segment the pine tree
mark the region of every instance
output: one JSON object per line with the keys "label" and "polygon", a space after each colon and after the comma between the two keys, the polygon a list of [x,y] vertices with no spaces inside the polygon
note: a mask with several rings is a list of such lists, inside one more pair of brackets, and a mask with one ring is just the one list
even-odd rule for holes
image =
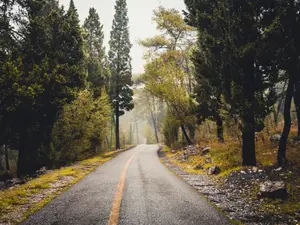
{"label": "pine tree", "polygon": [[29,22],[23,31],[25,37],[22,44],[23,68],[23,74],[18,83],[20,87],[13,97],[21,101],[12,114],[15,117],[12,121],[17,124],[22,124],[22,126],[16,126],[16,131],[19,135],[20,139],[19,143],[18,172],[19,175],[30,173],[49,162],[46,156],[51,138],[51,131],[58,113],[65,104],[69,103],[76,97],[77,93],[85,84],[83,41],[77,12],[71,0],[70,8],[66,14],[55,0],[49,1],[28,1],[26,7]]}
{"label": "pine tree", "polygon": [[291,107],[293,97],[296,107],[298,123],[298,136],[300,137],[300,83],[300,43],[299,44],[300,36],[298,29],[300,24],[299,17],[300,4],[299,1],[293,0],[288,0],[286,1],[276,1],[272,6],[272,11],[269,13],[274,17],[276,17],[276,21],[267,34],[273,38],[276,51],[276,62],[278,65],[279,69],[286,71],[286,78],[288,81],[288,86],[285,98],[284,121],[284,125],[278,150],[277,163],[283,166],[286,162],[286,149],[292,121],[291,120]]}
{"label": "pine tree", "polygon": [[4,60],[4,58],[8,52],[11,52],[11,48],[15,46],[15,42],[12,25],[11,26],[12,14],[12,9],[15,5],[14,1],[10,0],[3,0],[0,4],[0,60]]}
{"label": "pine tree", "polygon": [[88,82],[90,82],[91,88],[93,91],[95,96],[101,95],[101,88],[104,86],[107,75],[106,60],[105,49],[103,45],[104,35],[103,30],[103,26],[100,22],[100,19],[98,14],[94,8],[90,8],[88,17],[85,21],[83,27],[85,32],[84,36],[85,42],[85,48],[87,53],[86,62],[88,74]]}
{"label": "pine tree", "polygon": [[132,72],[130,52],[131,46],[132,46],[129,39],[129,26],[128,28],[129,19],[127,15],[127,7],[126,0],[117,0],[115,7],[115,14],[112,27],[111,36],[109,44],[110,48],[109,53],[109,63],[111,72],[110,89],[110,96],[114,109],[116,124],[115,130],[116,142],[116,148],[119,149],[120,148],[119,125],[119,117],[123,115],[127,111],[132,110],[134,106],[132,102],[133,91],[130,87],[132,84]]}
{"label": "pine tree", "polygon": [[[271,60],[264,60],[270,55],[270,39],[261,32],[261,30],[267,30],[269,24],[272,24],[272,19],[268,18],[269,9],[263,2],[254,3],[247,1],[235,1],[227,0],[213,1],[199,0],[194,5],[189,1],[185,1],[188,9],[187,20],[198,29],[198,57],[198,62],[203,62],[209,71],[197,71],[197,73],[206,78],[214,88],[218,88],[222,91],[222,95],[230,107],[230,114],[236,116],[240,122],[240,127],[242,132],[243,146],[242,150],[243,156],[243,165],[256,165],[255,142],[255,132],[261,131],[264,126],[263,122],[265,117],[271,110],[275,102],[275,86],[278,76],[278,72],[273,70],[274,65]],[[214,83],[219,80],[219,84]]]}

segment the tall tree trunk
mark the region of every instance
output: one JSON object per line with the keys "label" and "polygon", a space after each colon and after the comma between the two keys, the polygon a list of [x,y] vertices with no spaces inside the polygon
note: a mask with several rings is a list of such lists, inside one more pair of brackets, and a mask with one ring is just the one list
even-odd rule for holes
{"label": "tall tree trunk", "polygon": [[107,136],[105,136],[105,140],[107,147],[108,150],[109,148],[109,140]]}
{"label": "tall tree trunk", "polygon": [[137,141],[137,145],[139,145],[139,135],[138,128],[138,124],[136,121],[136,135]]}
{"label": "tall tree trunk", "polygon": [[294,103],[295,101],[296,111],[297,116],[298,130],[298,139],[300,139],[300,81],[298,81],[298,82],[295,86]]}
{"label": "tall tree trunk", "polygon": [[223,125],[223,121],[220,115],[217,115],[216,118],[217,131],[217,135],[219,142],[224,142],[224,138]]}
{"label": "tall tree trunk", "polygon": [[159,140],[158,133],[156,125],[154,128],[156,141],[157,145],[159,142]]}
{"label": "tall tree trunk", "polygon": [[119,148],[120,150],[120,141],[119,126],[119,103],[116,103],[115,112],[116,119],[115,130],[116,146],[117,151]]}
{"label": "tall tree trunk", "polygon": [[38,168],[38,167],[35,156],[31,155],[33,154],[29,152],[30,147],[29,146],[25,146],[20,148],[18,156],[17,169],[17,173],[18,177],[22,177],[26,175],[34,173]]}
{"label": "tall tree trunk", "polygon": [[256,161],[255,142],[255,118],[254,114],[255,104],[255,86],[254,69],[252,60],[254,59],[253,53],[249,52],[249,57],[246,63],[247,65],[245,69],[244,90],[245,105],[242,114],[242,139],[243,143],[242,146],[242,150],[243,166],[256,166]]}
{"label": "tall tree trunk", "polygon": [[286,162],[286,149],[288,138],[290,132],[291,124],[291,115],[290,115],[292,99],[294,94],[294,84],[292,80],[290,80],[288,86],[287,92],[286,95],[284,113],[284,126],[280,141],[278,150],[277,161],[278,165],[284,165]]}
{"label": "tall tree trunk", "polygon": [[10,173],[9,156],[8,153],[8,147],[6,144],[4,148],[5,148],[5,155],[6,169],[7,172]]}
{"label": "tall tree trunk", "polygon": [[151,109],[150,111],[152,120],[155,136],[157,145],[159,143],[159,139],[158,135],[157,126],[156,120],[152,111]]}
{"label": "tall tree trunk", "polygon": [[133,129],[132,128],[132,123],[130,120],[130,133],[129,140],[129,144],[132,145]]}
{"label": "tall tree trunk", "polygon": [[182,132],[185,138],[189,145],[193,144],[192,143],[191,139],[189,137],[183,124],[182,123],[181,128]]}
{"label": "tall tree trunk", "polygon": [[4,157],[5,159],[4,153],[5,155],[4,150],[4,146],[1,146],[0,144],[0,171],[4,171],[5,169],[3,164],[2,166],[2,160],[3,162],[2,157]]}
{"label": "tall tree trunk", "polygon": [[[275,109],[274,111],[274,121],[277,128],[278,126],[278,119],[281,107],[284,97],[281,97],[278,104],[277,108],[277,112]],[[284,92],[288,83],[288,81],[285,81],[282,91],[282,93]]]}
{"label": "tall tree trunk", "polygon": [[254,124],[255,124],[254,120],[254,116],[253,112],[249,112],[249,114],[252,114],[243,118],[242,137],[243,144],[242,149],[243,166],[256,166],[256,162],[255,143],[255,129]]}

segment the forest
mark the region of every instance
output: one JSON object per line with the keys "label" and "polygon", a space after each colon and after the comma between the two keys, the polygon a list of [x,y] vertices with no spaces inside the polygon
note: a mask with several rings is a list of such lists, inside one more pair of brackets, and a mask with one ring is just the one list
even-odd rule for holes
{"label": "forest", "polygon": [[[131,69],[129,51],[131,45],[129,41],[127,26],[126,14],[122,14],[125,8],[124,1],[120,1],[116,7],[116,12],[110,42],[110,49],[107,55],[103,42],[104,37],[103,28],[95,8],[90,8],[88,17],[80,24],[78,12],[72,0],[66,10],[55,0],[28,1],[16,0],[6,0],[1,2],[0,62],[0,123],[1,167],[1,171],[5,171],[4,177],[29,175],[42,167],[55,168],[96,155],[100,152],[108,151],[110,143],[109,132],[114,112],[117,126],[119,116],[133,107],[132,102],[133,91],[129,88],[131,84]],[[120,149],[119,136],[116,136],[115,148]],[[11,160],[16,168],[10,168]],[[118,36],[125,36],[121,41]]]}
{"label": "forest", "polygon": [[157,28],[162,34],[139,42],[147,49],[145,56],[147,63],[145,67],[145,72],[138,81],[145,85],[144,91],[164,104],[165,115],[159,127],[153,119],[154,127],[159,128],[166,144],[172,148],[178,148],[185,144],[202,143],[196,133],[209,132],[205,125],[214,121],[215,136],[220,143],[227,143],[226,136],[239,140],[241,145],[242,165],[247,166],[257,166],[256,153],[256,141],[266,130],[270,137],[272,132],[280,134],[278,146],[277,165],[285,165],[287,161],[286,152],[291,126],[298,131],[291,134],[290,138],[297,142],[300,136],[299,127],[300,108],[299,104],[300,90],[299,85],[298,36],[297,32],[299,3],[295,1],[276,2],[272,1],[258,1],[254,2],[244,1],[190,1],[186,0],[187,9],[183,17],[179,11],[160,8],[155,11],[153,20],[157,23]]}
{"label": "forest", "polygon": [[[260,197],[253,193],[259,189],[255,174],[265,174],[269,180],[283,180],[285,198],[288,190],[290,198],[286,201],[259,201],[275,215],[278,211],[299,219],[299,213],[300,189],[300,122],[300,2],[295,0],[276,1],[272,0],[247,1],[243,0],[184,0],[185,11],[159,6],[153,11],[152,20],[157,32],[152,37],[130,40],[130,20],[126,0],[116,0],[108,47],[105,43],[104,28],[96,8],[91,7],[84,21],[80,21],[79,13],[73,0],[66,7],[56,0],[0,0],[0,181],[5,187],[0,186],[0,220],[19,222],[25,219],[29,207],[25,207],[23,218],[6,218],[4,214],[9,213],[18,200],[16,196],[30,204],[37,204],[33,196],[43,189],[52,188],[54,197],[57,190],[51,186],[54,180],[59,182],[61,192],[117,154],[135,145],[146,144],[161,148],[158,152],[167,158],[160,159],[182,166],[186,173],[215,175],[218,182],[226,183],[232,176],[244,181],[240,187],[234,183],[235,189],[242,189],[257,202]],[[144,49],[144,69],[142,73],[134,74],[132,66],[132,48],[135,44]],[[12,190],[7,185],[12,179],[20,179],[24,185]],[[42,170],[47,174],[39,180],[34,180]],[[258,182],[266,178],[258,177]]]}
{"label": "forest", "polygon": [[[132,71],[130,51],[131,47],[126,0],[117,0],[108,51],[104,45],[103,25],[95,8],[90,8],[89,15],[81,25],[77,10],[72,0],[66,10],[55,0],[5,0],[1,2],[0,63],[0,120],[1,170],[4,176],[23,176],[33,173],[41,167],[56,168],[114,149],[124,148],[125,144],[133,144],[133,124],[120,132],[120,118],[130,111],[135,118],[143,120],[146,124],[143,133],[149,143],[164,143],[171,148],[176,149],[195,144],[201,144],[203,136],[224,145],[235,143],[240,150],[242,166],[257,166],[256,148],[258,138],[267,139],[277,133],[278,144],[276,164],[283,166],[288,162],[287,151],[290,142],[297,143],[300,137],[300,91],[299,58],[300,51],[298,26],[300,4],[296,1],[258,1],[254,2],[225,0],[215,1],[185,1],[186,10],[182,12],[162,7],[157,8],[153,14],[153,20],[160,34],[138,42],[145,50],[145,73],[132,76]],[[10,169],[12,160],[15,167]]]}

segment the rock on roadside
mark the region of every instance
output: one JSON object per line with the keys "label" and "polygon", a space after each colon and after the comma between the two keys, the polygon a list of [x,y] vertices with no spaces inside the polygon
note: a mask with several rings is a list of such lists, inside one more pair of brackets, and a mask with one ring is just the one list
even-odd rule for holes
{"label": "rock on roadside", "polygon": [[260,185],[260,190],[257,195],[260,198],[274,198],[283,199],[287,197],[288,195],[287,189],[285,183],[281,181],[276,181],[274,182],[270,181],[266,181]]}
{"label": "rock on roadside", "polygon": [[272,136],[268,139],[273,143],[279,143],[280,139],[281,139],[281,135],[280,134],[276,134]]}
{"label": "rock on roadside", "polygon": [[211,166],[213,167],[209,168],[207,173],[209,174],[207,175],[216,175],[220,173],[221,171],[219,167],[217,166]]}

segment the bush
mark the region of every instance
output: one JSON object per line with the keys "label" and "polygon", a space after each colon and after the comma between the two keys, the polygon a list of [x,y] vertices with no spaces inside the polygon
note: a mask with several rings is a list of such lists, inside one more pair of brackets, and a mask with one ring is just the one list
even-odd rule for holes
{"label": "bush", "polygon": [[50,157],[53,162],[60,165],[65,164],[90,157],[104,150],[104,142],[111,116],[111,109],[107,94],[103,91],[101,96],[95,99],[89,91],[85,90],[80,92],[77,99],[71,104],[65,106],[57,121],[54,126],[52,134],[52,142],[50,146]]}

